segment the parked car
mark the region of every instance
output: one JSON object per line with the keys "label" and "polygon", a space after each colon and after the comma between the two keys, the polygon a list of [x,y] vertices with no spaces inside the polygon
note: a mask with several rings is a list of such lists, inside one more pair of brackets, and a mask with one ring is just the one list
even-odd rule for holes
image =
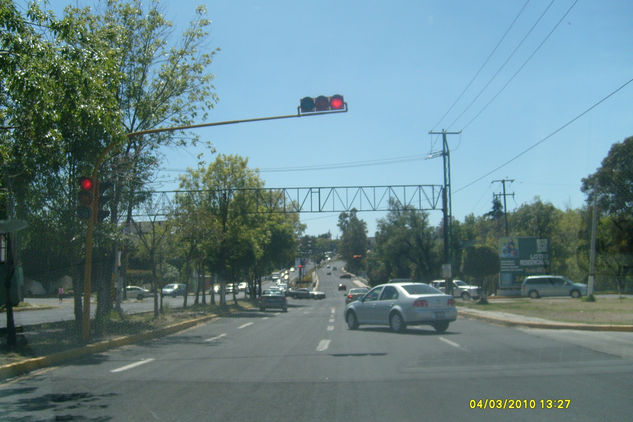
{"label": "parked car", "polygon": [[310,291],[310,294],[313,299],[325,299],[326,295],[325,292],[312,290],[314,291]]}
{"label": "parked car", "polygon": [[357,300],[369,291],[369,290],[370,289],[362,287],[364,288],[354,288],[350,289],[346,297],[345,302],[346,304],[354,301]]}
{"label": "parked car", "polygon": [[381,325],[389,325],[394,332],[403,332],[408,325],[430,325],[439,333],[445,332],[450,323],[458,318],[454,299],[431,286],[423,283],[390,283],[374,287],[359,300],[347,304],[344,313],[348,328],[353,330],[364,324]]}
{"label": "parked car", "polygon": [[351,278],[351,274],[347,273],[344,273],[340,275],[340,278],[343,279],[349,279]]}
{"label": "parked car", "polygon": [[259,299],[259,305],[260,311],[264,311],[268,308],[277,308],[282,309],[283,312],[287,312],[287,301],[285,296],[280,290],[276,289],[268,289],[263,291],[263,292]]}
{"label": "parked car", "polygon": [[307,299],[312,298],[312,296],[309,289],[305,288],[296,288],[298,289],[290,290],[288,291],[287,296],[289,296],[296,299]]}
{"label": "parked car", "polygon": [[576,283],[563,276],[547,275],[540,275],[536,276],[529,276],[524,279],[521,286],[521,295],[530,297],[534,299],[543,296],[569,296],[577,298],[587,294],[587,285],[583,283]]}
{"label": "parked car", "polygon": [[[470,285],[462,280],[453,280],[453,297],[460,297],[465,300],[473,298],[475,299],[479,298],[481,294],[481,290],[479,286]],[[445,292],[445,280],[435,280],[430,284],[434,287],[443,292]]]}
{"label": "parked car", "polygon": [[248,287],[248,283],[246,282],[240,282],[238,285],[238,290],[241,291],[246,291],[246,290]]}
{"label": "parked car", "polygon": [[179,296],[184,296],[184,295],[186,291],[186,285],[184,284],[169,284],[165,286],[164,286],[162,290],[162,295],[164,296],[168,296],[175,297],[181,295]]}
{"label": "parked car", "polygon": [[128,285],[127,287],[126,285],[126,294],[128,298],[135,298],[138,300],[142,300],[143,298],[152,296],[152,293],[148,290],[141,287],[132,285]]}

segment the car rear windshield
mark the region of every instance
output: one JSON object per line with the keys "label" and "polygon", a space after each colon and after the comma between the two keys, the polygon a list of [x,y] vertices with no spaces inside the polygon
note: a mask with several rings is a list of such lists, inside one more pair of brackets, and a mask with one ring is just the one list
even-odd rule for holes
{"label": "car rear windshield", "polygon": [[415,284],[410,284],[401,286],[411,295],[430,294],[442,294],[442,292],[426,284],[419,283]]}

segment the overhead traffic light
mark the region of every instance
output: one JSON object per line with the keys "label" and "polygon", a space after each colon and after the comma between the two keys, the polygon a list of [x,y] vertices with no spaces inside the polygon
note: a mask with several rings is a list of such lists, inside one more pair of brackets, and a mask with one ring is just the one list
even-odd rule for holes
{"label": "overhead traffic light", "polygon": [[347,111],[345,102],[343,96],[338,94],[330,97],[324,96],[319,96],[315,98],[311,97],[305,97],[300,100],[299,114],[332,111]]}
{"label": "overhead traffic light", "polygon": [[78,199],[79,203],[77,211],[78,217],[83,220],[89,220],[92,215],[92,210],[93,192],[94,182],[92,178],[88,177],[80,177],[79,180],[79,189]]}

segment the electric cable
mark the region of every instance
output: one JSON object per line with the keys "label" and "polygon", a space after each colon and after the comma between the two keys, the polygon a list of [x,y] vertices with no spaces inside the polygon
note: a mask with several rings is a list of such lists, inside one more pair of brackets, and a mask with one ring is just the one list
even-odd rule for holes
{"label": "electric cable", "polygon": [[490,171],[456,190],[452,193],[457,193],[469,187],[494,173],[517,159],[552,137],[557,134],[588,113],[631,83],[633,80],[632,78],[589,107],[579,114],[562,125],[546,136],[508,160]]}

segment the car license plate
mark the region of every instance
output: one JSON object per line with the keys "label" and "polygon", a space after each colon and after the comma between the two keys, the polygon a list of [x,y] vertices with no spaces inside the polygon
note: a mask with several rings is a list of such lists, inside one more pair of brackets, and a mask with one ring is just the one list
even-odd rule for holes
{"label": "car license plate", "polygon": [[444,319],[445,317],[445,312],[441,311],[439,312],[434,312],[435,316],[435,319]]}

